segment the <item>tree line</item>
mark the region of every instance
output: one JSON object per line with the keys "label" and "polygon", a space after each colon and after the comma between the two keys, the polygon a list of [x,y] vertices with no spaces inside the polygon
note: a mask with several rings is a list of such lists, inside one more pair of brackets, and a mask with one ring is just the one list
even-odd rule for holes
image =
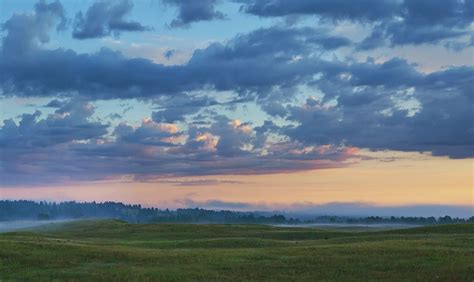
{"label": "tree line", "polygon": [[117,202],[79,202],[71,201],[58,203],[54,202],[19,200],[1,200],[0,205],[0,221],[23,220],[48,220],[71,219],[106,218],[118,219],[133,223],[171,222],[184,223],[218,223],[263,224],[309,224],[313,223],[376,224],[386,223],[397,224],[414,224],[421,225],[474,222],[474,216],[467,219],[447,216],[441,217],[382,217],[378,216],[362,217],[334,216],[316,216],[311,219],[302,219],[269,212],[250,212],[223,210],[211,210],[199,208],[182,208],[174,210],[145,207]]}

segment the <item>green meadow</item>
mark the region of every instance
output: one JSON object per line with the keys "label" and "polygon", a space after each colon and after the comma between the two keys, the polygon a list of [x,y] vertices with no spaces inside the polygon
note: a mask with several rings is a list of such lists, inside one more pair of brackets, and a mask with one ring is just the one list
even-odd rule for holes
{"label": "green meadow", "polygon": [[286,228],[261,225],[171,224],[131,224],[114,220],[98,221],[82,221],[63,224],[54,224],[32,230],[0,234],[0,281],[20,280],[43,281],[57,280],[80,281],[102,280],[115,281],[317,281],[325,280],[352,281],[388,280],[397,281],[474,281],[474,224],[441,225],[404,229],[368,231],[364,229],[334,229]]}

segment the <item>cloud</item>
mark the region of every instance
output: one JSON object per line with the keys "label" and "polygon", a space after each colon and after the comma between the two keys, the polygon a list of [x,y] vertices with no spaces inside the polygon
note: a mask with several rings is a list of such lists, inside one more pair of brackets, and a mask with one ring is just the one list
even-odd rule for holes
{"label": "cloud", "polygon": [[174,6],[178,8],[178,14],[177,18],[173,20],[169,25],[173,28],[178,28],[189,27],[193,23],[197,22],[217,20],[221,20],[225,19],[225,15],[221,12],[216,10],[215,7],[219,1],[217,0],[202,0],[198,1],[178,0],[161,0],[167,5]]}
{"label": "cloud", "polygon": [[64,105],[68,103],[65,101],[61,101],[57,99],[54,99],[52,100],[45,105],[44,107],[55,108],[60,108],[64,106],[66,106]]}
{"label": "cloud", "polygon": [[316,16],[322,20],[335,22],[348,21],[374,25],[373,33],[360,44],[359,49],[370,49],[385,46],[387,40],[391,46],[410,44],[437,44],[440,40],[456,38],[472,33],[470,26],[473,21],[473,7],[472,0],[439,0],[435,1],[425,0],[405,0],[401,1],[395,0],[371,0],[339,1],[318,0],[312,1],[270,0],[257,0],[253,1],[236,1],[242,2],[241,11],[262,17],[303,16]]}
{"label": "cloud", "polygon": [[473,15],[469,13],[469,9],[472,9],[472,1],[468,0],[427,1],[425,0],[421,1],[407,0],[402,5],[400,14],[396,16],[403,18],[402,20],[396,19],[388,20],[376,26],[373,33],[370,38],[381,36],[389,40],[391,46],[410,44],[417,45],[427,43],[434,44],[444,39],[449,39],[471,34],[472,32],[469,27],[474,21]]}
{"label": "cloud", "polygon": [[64,9],[60,2],[58,1],[48,4],[44,1],[40,1],[35,5],[35,9],[33,13],[15,14],[3,24],[2,29],[8,31],[7,35],[3,38],[2,51],[5,57],[13,53],[18,54],[22,54],[38,47],[38,43],[46,43],[50,41],[49,34],[50,30],[56,26],[56,30],[60,31],[66,28],[67,21]]}
{"label": "cloud", "polygon": [[[274,132],[307,145],[346,145],[377,150],[387,149],[409,151],[427,151],[456,158],[472,156],[472,124],[470,116],[470,107],[474,72],[472,67],[454,67],[428,74],[421,73],[404,60],[395,58],[379,64],[371,60],[365,62],[330,60],[323,59],[317,52],[351,44],[347,39],[330,35],[327,30],[301,27],[268,27],[240,35],[225,43],[214,43],[203,49],[196,50],[187,64],[176,66],[165,66],[143,59],[129,59],[117,52],[105,48],[94,54],[78,54],[70,50],[45,50],[32,46],[28,56],[2,52],[0,64],[0,79],[4,95],[29,96],[81,96],[90,99],[121,99],[140,98],[165,100],[164,108],[154,112],[152,118],[157,122],[178,122],[211,106],[220,106],[217,101],[209,97],[193,97],[188,93],[203,90],[230,91],[239,99],[254,100],[269,114],[284,117],[297,126],[273,127]],[[294,97],[301,85],[320,91],[324,96],[321,104],[294,105]],[[219,154],[240,155],[241,144],[258,145],[242,141],[244,136],[234,139],[223,138],[215,149]],[[220,127],[221,132],[216,128],[217,135],[232,136],[232,130]],[[328,107],[324,104],[332,100],[337,101],[337,105]],[[16,29],[8,30],[7,38],[15,35]]]}
{"label": "cloud", "polygon": [[[33,13],[15,14],[3,25],[6,33],[0,53],[0,96],[5,97],[47,97],[52,100],[45,106],[56,112],[45,117],[39,112],[22,114],[19,123],[13,119],[5,120],[0,130],[0,142],[8,151],[0,156],[2,176],[5,185],[17,185],[21,183],[54,183],[69,180],[97,180],[121,177],[131,177],[139,181],[158,181],[166,177],[236,174],[267,174],[345,166],[358,156],[358,148],[377,150],[420,151],[453,158],[473,158],[474,144],[472,114],[474,68],[470,66],[450,66],[428,73],[419,72],[414,64],[396,57],[383,61],[370,58],[363,62],[349,56],[340,59],[336,56],[348,49],[353,51],[357,44],[327,28],[276,25],[257,29],[195,51],[188,62],[181,65],[163,65],[141,58],[130,58],[105,47],[94,53],[79,53],[73,50],[44,48],[50,29],[62,30],[66,23],[62,4],[38,2]],[[443,8],[425,11],[417,4],[399,1],[367,1],[353,1],[338,11],[331,1],[273,1],[266,7],[268,16],[285,12],[279,5],[293,5],[292,13],[316,13],[326,21],[337,23],[348,20],[374,26],[373,41],[367,42],[367,48],[376,47],[381,42],[398,40],[390,26],[399,24],[396,18],[411,17],[400,22],[413,28],[442,26],[457,31],[465,30],[470,18],[463,14],[468,1],[445,2]],[[97,122],[91,100],[136,99],[153,104],[154,112],[139,125],[128,124],[115,114],[117,126]],[[97,2],[90,9],[111,14],[100,18],[99,26],[106,34],[123,31],[110,28],[110,21],[122,21],[131,8],[131,3],[122,2]],[[257,120],[239,120],[225,116],[237,105],[260,107]],[[369,2],[375,5],[375,10],[365,9]],[[254,8],[248,1],[244,9]],[[87,12],[83,23],[89,22]],[[310,6],[300,10],[302,4]]]}
{"label": "cloud", "polygon": [[187,116],[194,114],[198,112],[204,108],[209,109],[209,107],[220,105],[221,104],[214,99],[206,96],[204,97],[198,97],[182,96],[177,95],[168,98],[170,99],[159,101],[163,104],[158,108],[162,110],[153,112],[152,115],[153,120],[160,122],[173,122],[184,121]]}
{"label": "cloud", "polygon": [[[79,163],[80,156],[74,158],[68,148],[73,144],[77,144],[81,142],[95,142],[107,133],[108,124],[104,124],[89,120],[94,112],[93,106],[87,102],[79,101],[70,101],[46,117],[40,120],[41,112],[37,110],[32,114],[22,114],[18,124],[12,119],[4,120],[4,124],[0,129],[0,144],[2,148],[0,156],[0,171],[1,175],[0,184],[5,185],[16,185],[16,183],[41,184],[55,183],[62,181],[70,175],[74,175],[76,171],[87,168],[86,163],[81,169]],[[69,162],[62,162],[61,159],[69,159]]]}
{"label": "cloud", "polygon": [[430,152],[434,155],[446,155],[452,158],[466,158],[473,157],[474,141],[474,125],[472,119],[472,86],[474,82],[474,68],[465,66],[432,73],[426,76],[415,71],[412,66],[401,60],[393,60],[380,64],[369,63],[354,65],[350,77],[347,81],[323,77],[327,84],[322,87],[323,92],[328,91],[334,94],[327,99],[335,98],[338,103],[331,105],[321,101],[308,100],[302,106],[289,106],[288,120],[299,123],[285,128],[286,134],[292,139],[307,144],[342,144],[375,150],[392,150]]}
{"label": "cloud", "polygon": [[94,109],[92,105],[86,102],[78,101],[72,101],[59,108],[53,113],[49,115],[44,119],[38,120],[42,113],[37,110],[32,114],[22,114],[19,124],[15,123],[13,119],[8,119],[4,121],[4,125],[0,130],[0,143],[3,148],[8,148],[12,150],[16,148],[26,149],[38,147],[46,147],[78,140],[85,140],[97,138],[105,134],[108,125],[90,121],[89,118],[94,114]]}
{"label": "cloud", "polygon": [[[36,45],[28,46],[28,56],[12,48],[9,53],[4,47],[0,55],[1,81],[3,95],[32,96],[83,96],[90,99],[135,98],[149,98],[159,96],[173,95],[193,91],[214,89],[218,91],[234,91],[243,95],[255,93],[264,95],[274,87],[281,86],[288,88],[312,76],[322,68],[321,64],[331,64],[315,57],[302,60],[297,58],[312,55],[315,51],[324,52],[326,48],[332,50],[352,44],[347,38],[331,35],[325,29],[269,27],[238,36],[226,43],[215,43],[206,48],[195,51],[187,64],[175,66],[165,66],[140,58],[130,59],[117,52],[104,48],[94,54],[79,54],[71,50],[58,49],[52,50],[43,49]],[[31,35],[20,33],[13,27],[6,25],[7,35],[5,41],[15,38],[24,41],[31,41]],[[160,114],[166,119],[170,114],[165,112]],[[274,70],[268,73],[267,69]],[[102,1],[98,4],[105,5]]]}
{"label": "cloud", "polygon": [[330,0],[305,0],[301,1],[281,0],[257,0],[253,1],[235,1],[246,3],[241,6],[241,10],[247,13],[263,17],[276,17],[294,15],[318,15],[325,19],[334,20],[345,20],[370,21],[382,20],[393,15],[398,8],[398,0],[356,0],[352,1]]}
{"label": "cloud", "polygon": [[[55,184],[74,181],[131,178],[135,181],[152,182],[168,181],[170,177],[242,174],[264,174],[343,166],[344,161],[354,157],[355,153],[347,148],[326,146],[322,147],[305,147],[298,143],[276,144],[269,142],[248,124],[218,116],[210,127],[190,127],[187,131],[179,130],[177,125],[158,123],[146,118],[140,126],[135,127],[122,123],[112,130],[112,135],[107,134],[107,125],[89,121],[92,109],[88,103],[71,102],[46,118],[38,121],[39,113],[23,116],[19,125],[10,120],[5,121],[0,130],[0,144],[8,150],[1,157],[2,186]],[[263,145],[268,152],[263,154]],[[196,181],[196,185],[205,185]]]}
{"label": "cloud", "polygon": [[110,35],[118,36],[122,32],[127,32],[136,31],[141,32],[151,29],[135,21],[127,21],[124,19],[131,11],[134,5],[128,0],[121,0],[117,1],[107,0],[96,1],[91,7],[90,6],[84,16],[82,12],[78,12],[75,17],[72,34],[75,39],[85,39],[98,38]]}
{"label": "cloud", "polygon": [[170,59],[175,55],[176,51],[176,50],[173,49],[165,51],[164,56],[168,61]]}
{"label": "cloud", "polygon": [[[148,98],[171,95],[200,90],[234,91],[242,95],[255,93],[264,95],[274,87],[280,86],[288,88],[306,80],[333,63],[314,57],[303,60],[294,59],[300,56],[307,56],[316,50],[324,50],[324,46],[332,49],[348,44],[347,39],[330,36],[323,30],[316,30],[309,28],[284,28],[273,27],[254,31],[248,34],[238,36],[225,44],[215,43],[204,49],[197,50],[186,65],[166,66],[143,59],[128,59],[118,52],[105,48],[94,54],[79,54],[71,50],[58,49],[54,50],[47,50],[36,48],[29,50],[29,56],[12,52],[7,55],[4,51],[0,56],[0,81],[4,95],[31,96],[83,96],[90,99],[137,98]],[[7,38],[15,31],[8,30]]]}
{"label": "cloud", "polygon": [[159,146],[173,146],[183,137],[183,133],[178,130],[177,126],[173,124],[157,123],[154,122],[150,119],[144,119],[139,127],[134,127],[122,122],[115,128],[114,133],[117,139],[117,142],[133,143],[137,144]]}

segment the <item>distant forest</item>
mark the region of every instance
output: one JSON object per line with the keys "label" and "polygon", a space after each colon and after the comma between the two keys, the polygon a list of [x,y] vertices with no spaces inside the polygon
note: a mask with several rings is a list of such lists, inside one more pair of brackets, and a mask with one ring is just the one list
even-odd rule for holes
{"label": "distant forest", "polygon": [[252,224],[296,224],[329,223],[377,224],[385,223],[402,224],[417,224],[422,225],[437,224],[474,222],[474,216],[467,219],[446,216],[437,218],[433,217],[381,217],[377,216],[363,217],[323,216],[316,216],[311,219],[301,219],[268,212],[247,212],[223,210],[210,210],[198,208],[190,208],[171,210],[167,209],[147,208],[137,205],[132,205],[114,202],[106,202],[102,203],[90,202],[40,202],[21,200],[16,201],[4,200],[0,202],[0,221],[25,220],[48,220],[71,219],[106,218],[120,219],[128,222],[135,223],[171,222],[182,223],[229,223]]}

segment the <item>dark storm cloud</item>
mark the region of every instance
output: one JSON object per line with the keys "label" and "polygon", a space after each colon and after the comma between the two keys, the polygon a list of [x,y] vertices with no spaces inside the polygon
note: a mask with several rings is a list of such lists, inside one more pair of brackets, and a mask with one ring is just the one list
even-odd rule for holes
{"label": "dark storm cloud", "polygon": [[134,5],[128,0],[103,0],[94,3],[91,7],[90,6],[84,16],[82,12],[78,12],[75,17],[72,36],[77,39],[83,39],[98,38],[113,34],[116,36],[122,32],[139,31],[139,32],[151,29],[137,22],[133,21],[127,21],[124,19],[131,11]]}
{"label": "dark storm cloud", "polygon": [[427,43],[434,44],[444,39],[454,38],[472,33],[469,27],[474,19],[473,7],[474,5],[472,0],[375,0],[338,1],[322,0],[301,1],[281,0],[257,0],[253,1],[239,1],[244,3],[240,9],[244,12],[262,17],[273,17],[310,15],[317,16],[324,20],[335,21],[347,20],[363,23],[371,23],[375,25],[373,33],[360,44],[359,49],[369,49],[384,46],[386,39],[390,45],[419,44]]}
{"label": "dark storm cloud", "polygon": [[201,0],[197,1],[181,0],[162,0],[165,4],[177,7],[178,11],[178,16],[169,25],[174,28],[181,27],[189,27],[192,23],[196,22],[217,20],[221,20],[225,18],[225,15],[221,12],[216,10],[215,6],[218,4],[219,0]]}

